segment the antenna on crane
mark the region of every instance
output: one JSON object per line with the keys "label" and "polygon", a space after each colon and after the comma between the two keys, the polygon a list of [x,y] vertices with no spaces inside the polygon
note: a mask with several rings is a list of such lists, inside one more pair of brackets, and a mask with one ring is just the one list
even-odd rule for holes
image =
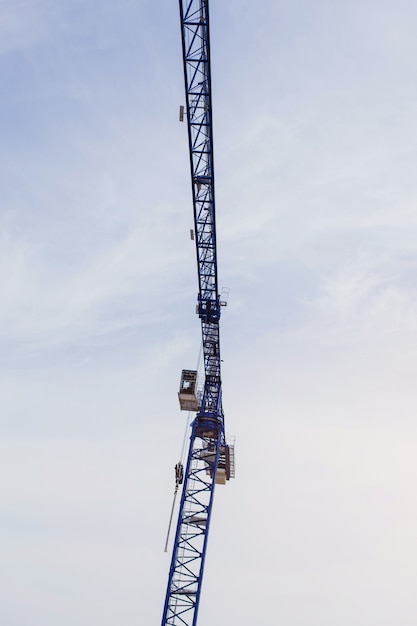
{"label": "antenna on crane", "polygon": [[219,295],[217,269],[212,114],[209,20],[208,0],[179,0],[186,104],[180,107],[179,120],[187,119],[191,172],[191,181],[194,215],[194,227],[190,234],[195,243],[199,286],[196,311],[201,323],[203,368],[200,376],[198,370],[183,370],[178,395],[181,409],[195,414],[191,427],[190,440],[185,470],[181,461],[176,466],[176,483],[165,551],[167,546],[176,498],[181,483],[183,485],[161,626],[196,626],[215,486],[234,478],[234,446],[226,442],[222,395],[219,323],[222,307],[227,304],[228,290]]}

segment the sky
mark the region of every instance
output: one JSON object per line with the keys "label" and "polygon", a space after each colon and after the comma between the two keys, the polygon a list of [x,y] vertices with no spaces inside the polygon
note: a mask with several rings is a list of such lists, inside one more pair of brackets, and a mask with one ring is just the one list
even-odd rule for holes
{"label": "sky", "polygon": [[[219,284],[231,291],[221,322],[223,398],[227,432],[236,439],[236,479],[216,491],[198,625],[277,626],[415,626],[417,618],[416,386],[417,346],[417,147],[417,6],[410,0],[312,0],[210,1]],[[174,487],[174,466],[180,455],[188,415],[179,410],[177,394],[181,370],[196,366],[201,329],[195,311],[198,278],[191,236],[192,210],[186,127],[177,120],[179,107],[184,101],[178,3],[143,0],[0,0],[0,554],[0,622],[6,626],[129,626],[161,623],[170,556],[163,551]]]}

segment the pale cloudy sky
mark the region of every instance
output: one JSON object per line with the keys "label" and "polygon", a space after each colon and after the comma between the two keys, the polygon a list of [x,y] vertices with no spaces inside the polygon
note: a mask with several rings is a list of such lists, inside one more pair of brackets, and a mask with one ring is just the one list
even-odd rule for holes
{"label": "pale cloudy sky", "polygon": [[[242,626],[414,626],[417,622],[416,384],[417,350],[417,184],[416,180],[417,88],[417,7],[411,0],[221,2],[211,0],[211,19],[220,285],[230,288],[229,304],[222,317],[223,388],[227,430],[236,437],[237,479],[217,491],[198,626],[238,624]],[[6,626],[128,626],[160,623],[169,563],[163,548],[177,462],[186,423],[175,398],[181,369],[195,366],[199,348],[199,322],[195,315],[196,279],[195,254],[189,235],[192,213],[185,126],[178,122],[178,105],[184,103],[178,3],[137,0],[0,0],[0,242],[0,449],[0,622]]]}

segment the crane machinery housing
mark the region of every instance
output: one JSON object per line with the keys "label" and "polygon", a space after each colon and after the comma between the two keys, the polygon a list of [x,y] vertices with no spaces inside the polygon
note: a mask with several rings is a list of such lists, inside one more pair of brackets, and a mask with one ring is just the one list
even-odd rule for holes
{"label": "crane machinery housing", "polygon": [[[196,412],[192,425],[185,471],[179,463],[176,467],[176,490],[183,485],[161,626],[196,626],[215,485],[222,484],[234,476],[234,447],[226,442],[222,395],[219,323],[223,302],[218,289],[215,211],[210,50],[209,13],[208,0],[179,0],[189,148],[194,219],[194,230],[192,234],[195,240],[198,272],[198,286],[197,313],[201,322],[202,340],[203,372],[200,381],[196,370],[182,370],[179,397],[181,410]],[[184,108],[180,107],[180,121],[184,116]]]}

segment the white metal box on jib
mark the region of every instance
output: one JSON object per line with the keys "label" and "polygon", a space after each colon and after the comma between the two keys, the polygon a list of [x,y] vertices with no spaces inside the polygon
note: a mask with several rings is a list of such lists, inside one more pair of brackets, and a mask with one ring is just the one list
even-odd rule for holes
{"label": "white metal box on jib", "polygon": [[180,386],[180,389],[178,394],[181,410],[192,411],[198,412],[199,408],[199,395],[197,386],[198,376],[198,372],[194,370],[182,370]]}

